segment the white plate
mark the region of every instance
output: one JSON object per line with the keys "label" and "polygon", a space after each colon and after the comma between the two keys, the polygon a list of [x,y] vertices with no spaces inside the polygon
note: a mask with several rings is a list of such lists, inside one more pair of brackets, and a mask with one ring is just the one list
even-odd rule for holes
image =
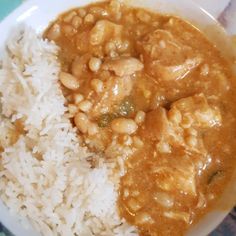
{"label": "white plate", "polygon": [[[48,26],[49,22],[56,18],[58,14],[71,8],[82,6],[92,1],[86,0],[62,0],[58,1],[40,0],[29,0],[22,5],[17,9],[3,21],[0,24],[0,49],[4,48],[4,43],[11,30],[19,24],[21,23],[25,23],[35,29],[39,34]],[[144,7],[164,13],[177,14],[192,22],[203,30],[209,29],[209,26],[218,32],[217,23],[212,16],[211,16],[199,6],[189,0],[135,0],[127,0],[128,3],[134,5]],[[15,236],[35,236],[39,234],[30,227],[27,229],[21,226],[17,220],[17,216],[13,216],[0,201],[0,220]],[[202,236],[206,235],[216,227],[223,219],[226,216],[227,212],[213,212],[206,219],[201,222],[201,224],[196,226],[193,232],[191,232],[191,236]],[[209,38],[217,44],[222,46],[222,40],[227,49],[228,44],[223,33],[217,39],[213,33],[209,34]],[[26,224],[27,220],[23,222]]]}

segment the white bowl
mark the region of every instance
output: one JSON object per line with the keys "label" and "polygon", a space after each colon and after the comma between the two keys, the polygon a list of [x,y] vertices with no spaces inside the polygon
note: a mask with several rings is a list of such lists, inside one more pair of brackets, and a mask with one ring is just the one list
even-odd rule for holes
{"label": "white bowl", "polygon": [[[178,15],[186,19],[207,33],[209,39],[217,45],[227,57],[232,56],[232,48],[227,37],[226,37],[224,32],[219,26],[216,20],[199,6],[189,0],[127,0],[127,3],[135,6],[139,6],[163,13]],[[21,22],[31,26],[39,33],[41,33],[48,26],[49,22],[56,18],[60,13],[70,9],[71,8],[85,5],[91,2],[91,0],[62,0],[58,1],[38,0],[29,0],[22,5],[17,9],[3,21],[0,24],[0,50],[4,47],[4,43],[10,31]],[[39,235],[27,222],[27,220],[23,221],[23,225],[29,225],[27,229],[20,224],[18,217],[11,213],[9,211],[0,200],[0,221],[16,236],[34,236]],[[187,235],[196,236],[204,236],[211,232],[223,219],[229,211],[228,210],[220,211],[215,211],[206,216],[202,221],[191,230]]]}

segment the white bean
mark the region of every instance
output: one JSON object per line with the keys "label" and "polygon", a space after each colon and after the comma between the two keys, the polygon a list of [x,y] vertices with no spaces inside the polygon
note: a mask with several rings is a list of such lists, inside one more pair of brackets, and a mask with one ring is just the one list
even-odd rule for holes
{"label": "white bean", "polygon": [[69,73],[61,72],[59,75],[60,80],[63,85],[67,88],[71,90],[76,90],[78,89],[80,85],[78,80],[77,79],[77,78],[70,74]]}
{"label": "white bean", "polygon": [[82,23],[82,21],[81,17],[77,16],[74,16],[71,23],[73,27],[77,29]]}
{"label": "white bean", "polygon": [[166,142],[160,141],[162,142],[159,142],[156,146],[157,151],[161,153],[171,153],[171,146]]}
{"label": "white bean", "polygon": [[77,106],[73,104],[69,104],[68,106],[68,110],[70,114],[74,116],[78,111],[78,110]]}
{"label": "white bean", "polygon": [[70,94],[65,96],[67,101],[68,102],[72,103],[73,101],[73,96],[74,95]]}
{"label": "white bean", "polygon": [[79,130],[80,131],[83,133],[87,133],[90,121],[89,123],[89,121],[87,115],[84,115],[86,114],[79,112],[81,113],[77,113],[74,119],[75,124],[76,126]]}
{"label": "white bean", "polygon": [[80,102],[84,100],[84,96],[81,94],[74,94],[74,100],[75,104],[79,104]]}
{"label": "white bean", "polygon": [[119,54],[115,51],[111,51],[109,55],[111,58],[115,58],[118,57]]}
{"label": "white bean", "polygon": [[73,17],[77,15],[75,11],[73,11],[69,13],[63,18],[63,21],[69,23],[72,19]]}
{"label": "white bean", "polygon": [[96,72],[100,69],[102,62],[100,58],[92,57],[89,62],[89,67],[91,71]]}
{"label": "white bean", "polygon": [[90,123],[88,129],[88,134],[90,135],[94,135],[98,133],[99,132],[99,128],[97,124],[93,123]]}
{"label": "white bean", "polygon": [[124,52],[128,49],[130,45],[129,41],[125,40],[127,41],[122,42],[119,46],[118,48],[119,52]]}
{"label": "white bean", "polygon": [[195,136],[188,136],[186,139],[186,143],[191,147],[196,147],[198,143],[197,137]]}
{"label": "white bean", "polygon": [[78,12],[79,16],[83,18],[86,14],[86,10],[82,8],[77,10],[79,11]]}
{"label": "white bean", "polygon": [[49,29],[47,36],[49,40],[55,40],[60,37],[61,33],[61,29],[60,26],[61,25],[55,24]]}
{"label": "white bean", "polygon": [[164,40],[160,40],[159,42],[159,46],[163,49],[166,48],[166,44]]}
{"label": "white bean", "polygon": [[122,118],[116,118],[118,119],[113,120],[111,124],[111,127],[114,132],[124,134],[131,134],[135,133],[138,128],[138,127],[134,120],[130,119]]}
{"label": "white bean", "polygon": [[92,107],[92,103],[90,101],[86,100],[82,101],[81,104],[80,102],[78,106],[80,110],[87,113],[89,110],[90,112],[90,110]]}
{"label": "white bean", "polygon": [[135,122],[138,124],[140,124],[144,122],[146,114],[144,114],[146,113],[142,111],[138,111],[135,117]]}
{"label": "white bean", "polygon": [[109,55],[111,51],[115,51],[116,50],[116,46],[114,42],[109,42],[107,43],[106,43],[105,47],[105,51],[107,55]]}
{"label": "white bean", "polygon": [[70,25],[64,25],[63,27],[62,25],[64,33],[68,36],[72,36],[76,33],[76,29],[75,29]]}
{"label": "white bean", "polygon": [[97,79],[93,79],[91,82],[91,85],[94,90],[98,93],[101,93],[103,91],[104,87],[103,82],[101,80]]}
{"label": "white bean", "polygon": [[123,140],[123,144],[127,146],[130,146],[133,142],[132,138],[128,135],[124,135]]}
{"label": "white bean", "polygon": [[86,15],[84,19],[84,22],[87,23],[94,23],[95,19],[93,15],[89,13],[89,14]]}
{"label": "white bean", "polygon": [[124,196],[125,198],[129,197],[129,190],[128,189],[124,189]]}
{"label": "white bean", "polygon": [[128,206],[132,211],[136,212],[142,208],[142,207],[138,201],[136,199],[132,198],[128,201]]}
{"label": "white bean", "polygon": [[139,225],[145,224],[147,223],[151,224],[153,223],[153,219],[152,218],[148,213],[142,212],[140,213],[138,213],[135,217],[135,223]]}

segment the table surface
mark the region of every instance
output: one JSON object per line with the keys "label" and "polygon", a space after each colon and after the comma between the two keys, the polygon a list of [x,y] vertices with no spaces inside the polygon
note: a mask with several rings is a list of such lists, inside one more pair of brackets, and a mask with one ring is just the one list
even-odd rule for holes
{"label": "table surface", "polygon": [[[236,34],[235,28],[236,26],[235,21],[236,23],[236,0],[192,0],[199,4],[221,22],[223,26],[227,29],[229,33]],[[210,234],[210,236],[232,236],[236,235],[236,206],[229,215],[225,219],[222,223],[215,231]],[[19,5],[21,4],[23,0],[0,0],[0,20],[2,19]],[[12,235],[0,222],[0,236],[12,236]]]}

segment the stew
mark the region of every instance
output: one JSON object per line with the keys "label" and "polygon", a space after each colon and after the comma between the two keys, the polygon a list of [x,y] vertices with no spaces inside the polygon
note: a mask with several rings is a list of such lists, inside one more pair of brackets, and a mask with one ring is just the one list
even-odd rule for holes
{"label": "stew", "polygon": [[121,159],[125,161],[124,172],[120,184],[118,204],[120,215],[139,229],[140,235],[183,235],[188,228],[214,207],[233,171],[236,158],[236,83],[229,64],[221,55],[214,45],[207,40],[203,33],[189,23],[175,16],[162,15],[142,9],[129,7],[117,1],[110,1],[92,4],[83,8],[73,9],[61,15],[45,32],[45,37],[54,41],[60,48],[59,58],[62,68],[60,80],[68,108],[68,116],[81,134],[84,142],[92,151],[104,153],[108,160],[114,159],[121,163]]}

